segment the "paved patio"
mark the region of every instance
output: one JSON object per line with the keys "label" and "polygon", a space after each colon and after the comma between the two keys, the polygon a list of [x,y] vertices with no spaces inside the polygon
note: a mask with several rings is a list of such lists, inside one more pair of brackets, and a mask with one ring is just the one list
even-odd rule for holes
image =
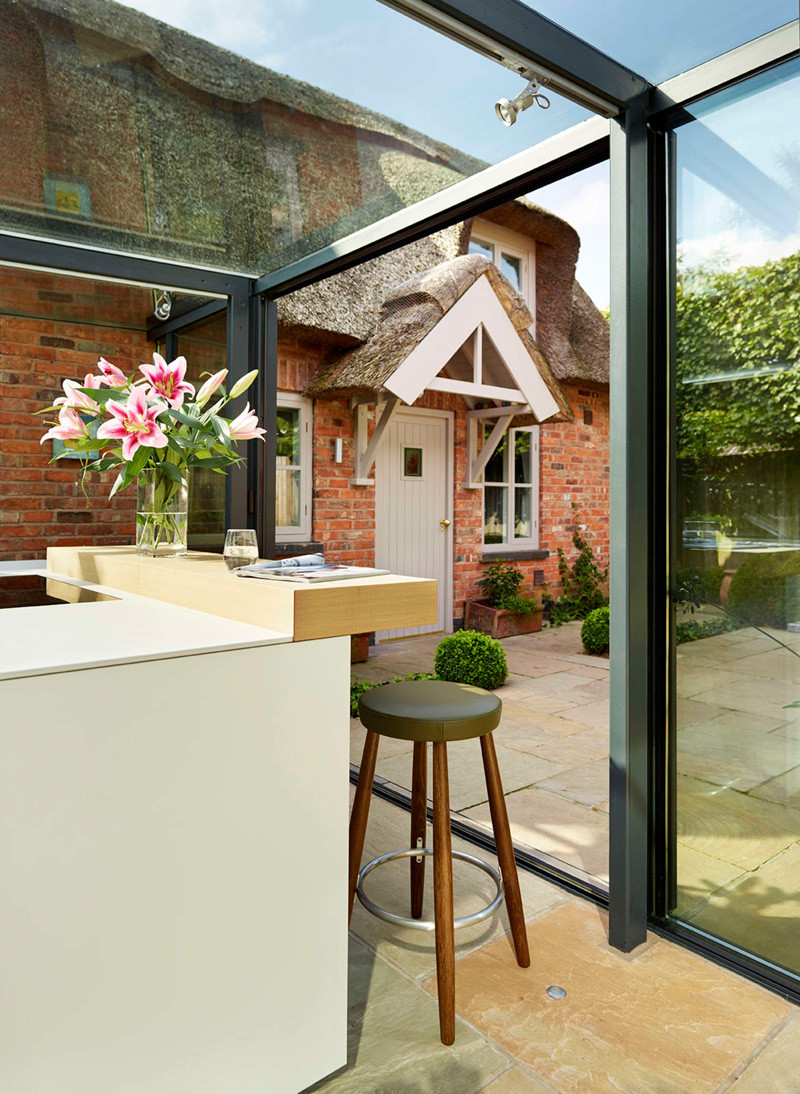
{"label": "paved patio", "polygon": [[[515,964],[504,907],[491,921],[456,932],[456,1040],[449,1048],[439,1043],[433,937],[376,920],[356,902],[351,933],[348,1065],[343,1071],[309,1089],[330,1094],[531,1094],[548,1091],[588,1094],[794,1094],[800,1093],[800,1010],[763,989],[667,941],[653,938],[632,954],[622,955],[607,946],[605,914],[528,872],[520,874],[532,959],[531,969],[521,970]],[[398,844],[398,833],[406,831],[408,813],[373,797],[364,860]],[[455,861],[456,916],[476,910],[490,894],[481,874]],[[408,867],[400,862],[385,866],[373,892],[384,905],[406,912],[408,897]],[[550,984],[566,988],[566,998],[554,1000],[545,993]],[[432,917],[431,869],[423,916]],[[483,852],[454,838],[454,847],[487,858]]]}
{"label": "paved patio", "polygon": [[[757,937],[761,955],[793,968],[800,967],[800,710],[785,705],[800,699],[800,634],[744,629],[680,646],[678,654],[678,910],[683,917],[748,949]],[[499,692],[504,704],[503,722],[495,734],[510,821],[515,841],[606,883],[608,854],[608,660],[583,654],[577,623],[558,628],[504,640],[510,675]],[[452,808],[464,817],[490,827],[479,749],[475,741],[449,749]],[[372,651],[368,663],[352,667],[355,677],[380,680],[415,671],[431,671],[439,636],[425,636],[382,644]],[[382,739],[376,775],[408,790],[411,765],[411,744]],[[359,764],[365,731],[353,720],[351,761]],[[396,836],[384,850],[400,845]]]}

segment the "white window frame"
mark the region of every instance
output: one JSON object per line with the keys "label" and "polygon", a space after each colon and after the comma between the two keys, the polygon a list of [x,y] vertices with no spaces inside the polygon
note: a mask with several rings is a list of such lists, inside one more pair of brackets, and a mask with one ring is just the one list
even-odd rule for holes
{"label": "white window frame", "polygon": [[313,405],[312,400],[297,393],[279,391],[277,395],[277,409],[299,409],[300,447],[300,465],[280,465],[282,469],[300,470],[300,521],[298,525],[276,526],[275,537],[277,543],[310,541],[312,531],[313,433]]}
{"label": "white window frame", "polygon": [[[487,486],[507,489],[506,508],[506,537],[504,542],[483,543],[483,553],[515,551],[527,551],[539,548],[539,507],[540,503],[539,476],[540,463],[539,426],[533,425],[508,429],[505,457],[504,481],[486,480],[485,471],[483,478],[484,487],[482,493],[482,536],[485,535],[485,490]],[[515,484],[513,480],[513,467],[512,454],[515,448],[516,435],[524,432],[531,433],[531,474],[532,480],[530,484]],[[532,535],[523,539],[514,537],[515,491],[519,489],[531,490],[531,515]]]}
{"label": "white window frame", "polygon": [[473,222],[470,239],[491,246],[493,250],[493,262],[502,273],[501,252],[521,260],[522,284],[522,295],[526,302],[533,318],[532,333],[536,337],[536,242],[530,237],[477,217]]}

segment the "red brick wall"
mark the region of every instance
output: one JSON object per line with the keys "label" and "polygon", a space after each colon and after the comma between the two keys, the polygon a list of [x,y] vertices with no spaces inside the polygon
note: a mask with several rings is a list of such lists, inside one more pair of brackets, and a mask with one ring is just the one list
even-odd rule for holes
{"label": "red brick wall", "polygon": [[138,367],[152,352],[142,329],[134,329],[152,309],[152,298],[145,290],[12,269],[0,269],[0,559],[42,557],[47,546],[87,543],[110,545],[131,542],[135,532],[135,496],[131,490],[110,500],[108,496],[114,473],[88,475],[84,493],[80,486],[81,464],[76,460],[64,460],[50,466],[52,443],[38,444],[46,427],[35,413],[61,394],[61,379],[80,377],[94,369],[101,354],[128,372]]}
{"label": "red brick wall", "polygon": [[[609,545],[608,513],[609,495],[609,402],[606,388],[566,384],[563,389],[575,413],[575,422],[544,425],[540,431],[540,544],[551,552],[548,560],[521,559],[518,564],[525,576],[524,591],[533,591],[533,570],[543,570],[550,593],[558,593],[560,586],[556,548],[562,545],[570,562],[575,556],[571,537],[576,524],[571,502],[578,504],[578,521],[601,567],[607,566]],[[373,565],[375,545],[375,503],[373,487],[353,487],[348,483],[354,468],[354,421],[348,399],[316,399],[314,406],[313,538],[323,543],[331,557],[358,564]],[[442,393],[427,393],[418,406],[453,411],[455,436],[454,557],[454,620],[462,620],[465,600],[480,595],[479,581],[489,563],[482,562],[483,550],[482,491],[462,489],[466,474],[466,405],[460,398]],[[317,345],[284,335],[279,349],[279,388],[289,391],[303,391],[327,353]],[[343,439],[343,463],[335,464],[331,443],[337,436]],[[592,424],[584,424],[584,410],[591,411]],[[368,430],[374,428],[374,415]]]}

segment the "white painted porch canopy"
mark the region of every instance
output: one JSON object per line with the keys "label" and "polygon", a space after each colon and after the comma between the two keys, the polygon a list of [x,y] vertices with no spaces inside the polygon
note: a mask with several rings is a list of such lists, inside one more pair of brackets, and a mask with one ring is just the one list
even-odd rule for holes
{"label": "white painted porch canopy", "polygon": [[[371,485],[370,472],[387,428],[402,403],[412,405],[427,391],[438,391],[460,395],[467,403],[469,428],[466,488],[479,489],[482,472],[515,416],[532,416],[539,423],[561,414],[562,409],[487,278],[480,275],[383,382],[383,392],[378,396],[379,416],[373,435],[368,441],[367,409],[362,399],[356,402],[356,468],[350,485],[361,486]],[[494,429],[478,451],[478,422],[482,419],[495,420]],[[475,410],[476,403],[493,404]]]}

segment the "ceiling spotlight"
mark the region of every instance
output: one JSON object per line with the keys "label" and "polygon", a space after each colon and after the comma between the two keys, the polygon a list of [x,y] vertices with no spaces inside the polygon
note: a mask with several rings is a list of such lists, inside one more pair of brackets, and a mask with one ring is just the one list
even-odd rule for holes
{"label": "ceiling spotlight", "polygon": [[504,126],[509,127],[514,124],[517,119],[518,114],[525,110],[535,102],[541,109],[548,109],[551,101],[539,91],[543,83],[533,77],[521,92],[511,101],[504,98],[499,99],[495,104],[495,113]]}
{"label": "ceiling spotlight", "polygon": [[158,296],[155,303],[154,312],[155,317],[162,321],[166,321],[170,316],[172,308],[172,294],[168,291],[162,290]]}

